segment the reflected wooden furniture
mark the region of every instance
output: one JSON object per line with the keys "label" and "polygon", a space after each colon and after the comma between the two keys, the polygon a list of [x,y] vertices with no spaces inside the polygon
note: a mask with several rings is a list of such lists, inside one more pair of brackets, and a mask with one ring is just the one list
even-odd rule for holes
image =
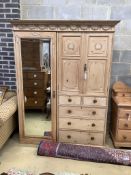
{"label": "reflected wooden furniture", "polygon": [[111,131],[110,131],[113,141],[115,147],[131,147],[131,88],[129,87],[125,84],[121,82],[118,82],[114,84],[112,91],[112,106],[111,123]]}
{"label": "reflected wooden furniture", "polygon": [[[108,106],[109,83],[110,77],[113,36],[115,25],[120,21],[91,21],[81,20],[75,21],[53,20],[43,21],[21,20],[23,21],[15,20],[17,21],[12,21],[14,34],[15,48],[15,57],[17,68],[17,87],[19,103],[19,113],[20,135],[22,141],[28,142],[29,138],[24,135],[23,129],[24,125],[23,106],[23,90],[22,88],[23,84],[21,68],[20,41],[21,38],[38,38],[36,39],[46,38],[50,39],[52,55],[51,64],[51,104],[52,122],[53,124],[52,129],[53,139],[62,142],[66,142],[80,144],[85,144],[104,145],[106,132],[106,122]],[[33,143],[34,138],[30,138]],[[41,138],[37,138],[37,140],[41,140]]]}

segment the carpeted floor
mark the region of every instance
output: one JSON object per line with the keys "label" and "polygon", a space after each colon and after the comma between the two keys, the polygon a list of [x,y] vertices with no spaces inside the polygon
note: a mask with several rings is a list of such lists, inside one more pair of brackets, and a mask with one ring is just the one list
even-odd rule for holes
{"label": "carpeted floor", "polygon": [[91,162],[74,160],[46,157],[37,156],[37,146],[33,145],[29,145],[19,144],[18,137],[18,135],[14,135],[6,144],[2,150],[0,150],[0,163],[1,161],[0,168],[0,173],[5,171],[6,172],[11,168],[15,168],[19,169],[32,171],[35,175],[37,175],[44,172],[49,172],[56,173],[65,172],[82,174],[95,175],[131,175],[131,167],[127,166],[114,165],[110,164],[96,163]]}

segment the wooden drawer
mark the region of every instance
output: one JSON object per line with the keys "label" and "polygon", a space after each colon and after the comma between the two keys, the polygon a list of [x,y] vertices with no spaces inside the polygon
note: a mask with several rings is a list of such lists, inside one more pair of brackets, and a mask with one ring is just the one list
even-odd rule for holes
{"label": "wooden drawer", "polygon": [[131,119],[131,110],[127,109],[125,109],[119,108],[118,111],[118,115],[120,118],[124,118],[128,120],[129,119]]}
{"label": "wooden drawer", "polygon": [[125,142],[131,142],[131,131],[125,130],[119,130],[117,131],[118,133],[117,137],[118,141]]}
{"label": "wooden drawer", "polygon": [[124,119],[119,119],[118,124],[118,128],[120,129],[124,129],[126,130],[130,129],[131,131],[131,118],[130,120]]}
{"label": "wooden drawer", "polygon": [[25,105],[26,107],[33,106],[31,107],[37,106],[35,107],[39,106],[43,106],[44,104],[44,99],[32,98],[27,98],[27,102],[26,100]]}
{"label": "wooden drawer", "polygon": [[83,118],[96,119],[105,119],[106,115],[106,109],[94,108],[79,107],[67,106],[59,106],[59,117],[79,117]]}
{"label": "wooden drawer", "polygon": [[104,120],[90,120],[80,119],[64,118],[59,118],[59,128],[62,129],[78,130],[83,130],[87,131],[85,130],[92,131],[104,131],[104,122],[105,124]]}
{"label": "wooden drawer", "polygon": [[59,104],[62,105],[80,105],[81,101],[81,97],[77,96],[59,96]]}
{"label": "wooden drawer", "polygon": [[45,85],[43,85],[43,81],[39,80],[25,80],[24,83],[24,88],[28,87],[27,88],[29,87],[34,88],[41,88]]}
{"label": "wooden drawer", "polygon": [[45,94],[44,89],[40,89],[36,88],[32,89],[33,88],[25,88],[24,91],[24,95],[27,97],[40,97],[40,98],[44,96]]}
{"label": "wooden drawer", "polygon": [[31,79],[44,79],[44,73],[40,72],[28,72],[28,78]]}
{"label": "wooden drawer", "polygon": [[106,106],[107,104],[107,99],[102,97],[83,97],[83,105],[92,106]]}
{"label": "wooden drawer", "polygon": [[103,133],[97,133],[99,132],[95,133],[91,132],[91,133],[84,132],[70,131],[64,131],[60,130],[59,133],[59,142],[65,142],[77,144],[84,144],[99,145],[103,145]]}
{"label": "wooden drawer", "polygon": [[37,72],[33,71],[35,72],[24,72],[23,75],[24,79],[35,79],[33,80],[38,79],[44,79],[44,74],[46,74],[41,72]]}

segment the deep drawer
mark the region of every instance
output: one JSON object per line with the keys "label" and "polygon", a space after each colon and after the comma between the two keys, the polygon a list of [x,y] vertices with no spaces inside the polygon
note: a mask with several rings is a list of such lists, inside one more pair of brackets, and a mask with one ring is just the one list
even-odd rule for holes
{"label": "deep drawer", "polygon": [[95,133],[91,132],[92,133],[82,132],[68,131],[70,130],[64,131],[60,130],[59,133],[59,142],[64,142],[78,144],[83,144],[98,145],[103,145],[104,139],[103,141],[104,136],[103,138],[103,133],[97,133],[99,132]]}
{"label": "deep drawer", "polygon": [[87,131],[85,130],[92,131],[104,131],[104,122],[105,124],[104,120],[90,120],[80,119],[64,118],[59,118],[59,128],[62,129],[82,130]]}
{"label": "deep drawer", "polygon": [[81,107],[65,106],[59,106],[59,117],[73,117],[71,118],[76,117],[84,118],[93,119],[105,119],[106,115],[106,109],[98,108],[91,108]]}
{"label": "deep drawer", "polygon": [[131,142],[131,131],[125,130],[119,130],[117,131],[118,133],[117,137],[118,141],[125,142]]}
{"label": "deep drawer", "polygon": [[131,118],[130,120],[124,119],[119,119],[118,124],[118,128],[120,129],[124,129],[126,130],[130,129],[131,131]]}

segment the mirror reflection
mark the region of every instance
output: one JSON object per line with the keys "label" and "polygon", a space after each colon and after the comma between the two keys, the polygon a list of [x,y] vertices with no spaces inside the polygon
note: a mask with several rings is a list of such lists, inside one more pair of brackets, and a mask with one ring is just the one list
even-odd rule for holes
{"label": "mirror reflection", "polygon": [[24,101],[25,113],[25,122],[24,127],[25,135],[28,136],[51,137],[51,73],[50,60],[51,62],[50,55],[50,39],[21,39],[22,64],[23,76],[23,83],[24,95],[25,103]]}

